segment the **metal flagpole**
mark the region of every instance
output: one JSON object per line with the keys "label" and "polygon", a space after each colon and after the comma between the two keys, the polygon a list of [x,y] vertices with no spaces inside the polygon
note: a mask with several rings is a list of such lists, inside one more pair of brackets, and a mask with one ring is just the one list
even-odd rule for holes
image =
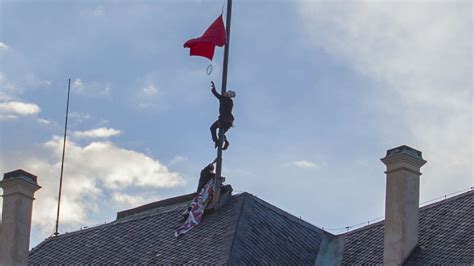
{"label": "metal flagpole", "polygon": [[55,231],[54,235],[57,236],[59,235],[58,228],[59,221],[60,205],[61,198],[62,184],[63,175],[64,163],[65,154],[66,140],[67,129],[68,115],[69,103],[70,89],[71,79],[69,79],[68,86],[67,104],[66,113],[65,126],[63,144],[62,160],[61,167],[60,179],[59,190],[58,199],[57,214],[56,218]]}
{"label": "metal flagpole", "polygon": [[[231,17],[232,9],[232,0],[227,0],[227,4],[226,27],[226,33],[227,35],[225,48],[224,53],[224,58],[222,79],[221,90],[221,95],[223,95],[226,91],[227,80],[228,64],[229,51],[230,39]],[[224,131],[219,127],[219,143],[217,152],[216,173],[216,179],[214,191],[213,204],[214,208],[216,207],[219,201],[220,197],[220,190],[222,183],[221,184],[222,164],[222,147],[224,136]]]}

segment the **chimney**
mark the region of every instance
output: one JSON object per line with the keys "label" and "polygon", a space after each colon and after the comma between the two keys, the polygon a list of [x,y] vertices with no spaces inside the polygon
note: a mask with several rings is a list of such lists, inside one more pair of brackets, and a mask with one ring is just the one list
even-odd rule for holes
{"label": "chimney", "polygon": [[401,265],[418,244],[419,212],[418,214],[419,202],[420,169],[426,162],[422,157],[422,152],[404,145],[402,146],[388,150],[385,157],[380,160],[387,166],[386,175],[386,191],[385,214],[384,251],[384,265]]}
{"label": "chimney", "polygon": [[34,192],[41,188],[37,183],[37,177],[23,170],[19,169],[5,174],[2,181],[0,181],[0,186],[3,190],[3,197],[2,220],[0,230],[0,265],[26,265],[28,261],[32,210]]}

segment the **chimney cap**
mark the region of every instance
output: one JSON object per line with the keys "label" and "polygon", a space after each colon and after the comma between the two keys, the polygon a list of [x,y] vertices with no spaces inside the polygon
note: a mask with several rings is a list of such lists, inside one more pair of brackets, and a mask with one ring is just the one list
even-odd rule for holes
{"label": "chimney cap", "polygon": [[37,176],[36,176],[21,169],[18,169],[4,174],[3,181],[5,181],[20,178],[26,180],[35,184],[37,184]]}
{"label": "chimney cap", "polygon": [[406,145],[403,145],[389,150],[387,150],[385,158],[382,159],[384,159],[398,155],[407,155],[420,160],[424,160],[422,156],[422,152],[418,150],[412,148]]}

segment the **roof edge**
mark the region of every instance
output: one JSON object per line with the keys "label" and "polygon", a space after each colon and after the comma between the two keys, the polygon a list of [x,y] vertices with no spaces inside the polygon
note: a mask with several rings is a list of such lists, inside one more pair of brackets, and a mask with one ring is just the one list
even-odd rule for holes
{"label": "roof edge", "polygon": [[280,215],[283,215],[287,217],[297,223],[301,225],[310,229],[315,229],[315,228],[322,231],[323,232],[327,233],[332,236],[337,236],[333,234],[327,231],[326,231],[320,227],[312,224],[300,218],[299,218],[292,214],[269,203],[264,200],[259,198],[255,195],[249,194],[255,200],[259,203],[264,205],[264,206],[277,213]]}
{"label": "roof edge", "polygon": [[227,253],[227,255],[228,261],[225,263],[229,264],[231,261],[232,254],[232,250],[233,250],[236,237],[241,221],[242,214],[245,206],[246,200],[251,196],[253,196],[249,193],[245,192],[242,193],[237,195],[238,197],[243,196],[243,199],[241,205],[239,209],[239,213],[237,218],[237,222],[234,229],[233,228],[232,236],[232,240],[230,246],[227,251],[223,251]]}
{"label": "roof edge", "polygon": [[[434,202],[424,206],[422,206],[418,207],[419,211],[427,209],[433,208],[451,201],[468,196],[471,194],[474,194],[474,189],[470,187],[470,190],[461,193],[451,197]],[[358,228],[336,235],[339,236],[345,235],[349,234],[369,229],[373,227],[375,227],[381,224],[384,224],[385,220],[385,216],[384,219],[380,221]]]}
{"label": "roof edge", "polygon": [[194,193],[187,194],[154,202],[143,205],[130,209],[125,210],[118,212],[117,211],[117,215],[116,220],[122,219],[139,213],[154,209],[161,207],[167,207],[176,204],[188,201],[191,201],[196,195],[195,191]]}
{"label": "roof edge", "polygon": [[[420,206],[419,209],[428,209],[447,202],[468,196],[471,194],[474,194],[474,187],[471,187],[469,190],[453,196],[436,201],[433,202],[423,206]],[[438,198],[439,199],[442,197]]]}

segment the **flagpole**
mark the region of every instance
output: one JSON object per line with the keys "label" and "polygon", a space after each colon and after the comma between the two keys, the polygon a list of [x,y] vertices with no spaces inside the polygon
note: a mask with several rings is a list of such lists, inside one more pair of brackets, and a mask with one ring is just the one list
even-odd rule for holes
{"label": "flagpole", "polygon": [[[227,35],[225,48],[224,53],[223,71],[222,78],[221,91],[221,95],[225,95],[227,83],[228,63],[229,52],[230,38],[231,20],[232,6],[232,0],[227,0],[227,4],[226,27],[226,33]],[[222,184],[221,180],[222,172],[222,143],[224,138],[224,134],[223,130],[219,128],[219,139],[220,145],[218,145],[217,155],[216,170],[216,179],[214,191],[213,204],[214,208],[216,208],[220,198],[220,189]]]}
{"label": "flagpole", "polygon": [[68,115],[69,103],[70,89],[71,79],[69,79],[68,86],[67,104],[66,113],[65,125],[63,143],[62,160],[61,165],[60,180],[58,198],[57,214],[56,218],[55,231],[54,235],[57,236],[59,235],[58,228],[59,221],[60,205],[61,198],[62,184],[63,175],[64,163],[65,153],[66,141],[67,129]]}

